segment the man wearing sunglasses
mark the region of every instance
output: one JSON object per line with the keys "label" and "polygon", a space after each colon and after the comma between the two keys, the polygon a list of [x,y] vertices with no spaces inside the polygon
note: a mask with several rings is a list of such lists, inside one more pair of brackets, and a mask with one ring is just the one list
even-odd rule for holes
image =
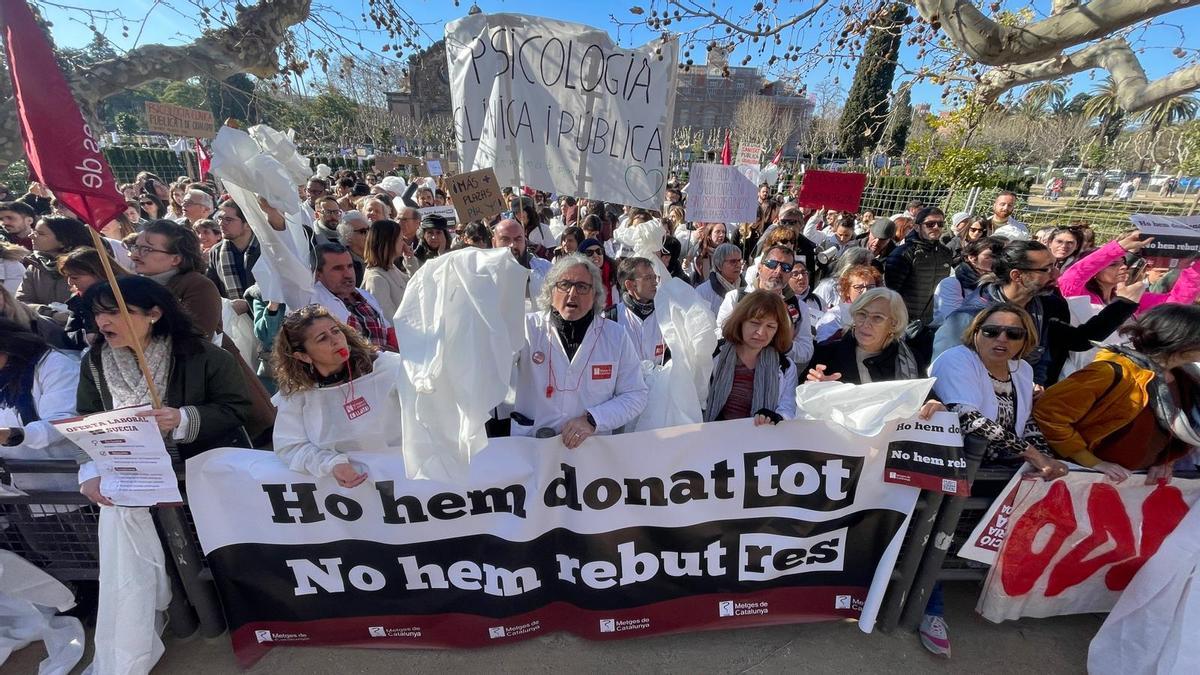
{"label": "man wearing sunglasses", "polygon": [[924,325],[929,325],[933,317],[933,298],[937,285],[953,271],[954,253],[941,242],[941,236],[945,226],[946,216],[938,207],[927,207],[918,212],[913,230],[905,237],[905,241],[890,254],[884,265],[884,276],[887,287],[899,293],[904,300],[910,319],[922,321]]}
{"label": "man wearing sunglasses", "polygon": [[758,265],[752,288],[740,289],[726,293],[716,316],[716,328],[719,340],[724,325],[733,311],[736,304],[750,292],[769,292],[778,294],[783,298],[794,327],[793,345],[787,356],[798,364],[807,364],[811,358],[814,350],[813,333],[808,308],[796,296],[789,286],[788,281],[796,263],[796,257],[790,248],[775,244],[764,253]]}
{"label": "man wearing sunglasses", "polygon": [[934,358],[942,352],[960,344],[964,331],[978,312],[995,303],[1011,302],[1027,310],[1032,317],[1037,331],[1037,347],[1024,358],[1033,366],[1034,383],[1047,387],[1058,381],[1064,364],[1072,351],[1086,351],[1093,348],[1092,341],[1104,341],[1132,316],[1145,289],[1144,282],[1121,288],[1115,299],[1088,321],[1073,327],[1068,304],[1057,288],[1058,271],[1053,255],[1045,245],[1033,240],[1009,241],[994,261],[992,271],[999,280],[989,284],[981,284],[975,293],[965,298],[960,309],[950,315],[937,331],[934,340]]}
{"label": "man wearing sunglasses", "polygon": [[[805,221],[802,210],[794,204],[782,207],[779,211],[776,222],[768,227],[759,238],[755,254],[760,254],[769,234],[778,227],[789,227],[799,234],[803,232]],[[817,250],[816,245],[806,237],[800,235],[794,242],[793,249],[797,257],[802,258],[808,269],[815,269]]]}

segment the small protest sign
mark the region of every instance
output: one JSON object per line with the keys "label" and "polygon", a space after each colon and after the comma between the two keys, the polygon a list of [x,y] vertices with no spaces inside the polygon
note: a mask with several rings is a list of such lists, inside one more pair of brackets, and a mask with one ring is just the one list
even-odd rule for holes
{"label": "small protest sign", "polygon": [[499,183],[492,167],[453,176],[448,181],[448,192],[460,222],[468,222],[487,219],[506,210]]}
{"label": "small protest sign", "polygon": [[214,117],[211,112],[162,103],[146,101],[145,108],[148,131],[156,133],[193,138],[213,138],[216,134]]}
{"label": "small protest sign", "polygon": [[823,208],[855,213],[859,211],[862,196],[866,183],[866,175],[862,173],[838,172],[809,170],[803,174],[801,189],[797,202],[800,207]]}
{"label": "small protest sign", "polygon": [[735,163],[744,166],[754,166],[757,170],[760,166],[762,151],[761,146],[755,145],[741,145]]}
{"label": "small protest sign", "polygon": [[1200,215],[1188,216],[1173,216],[1153,214],[1134,214],[1130,216],[1131,223],[1140,230],[1143,236],[1153,237],[1153,241],[1139,252],[1153,267],[1178,267],[1180,261],[1200,256]]}
{"label": "small protest sign", "polygon": [[451,228],[455,227],[458,221],[455,208],[452,206],[434,206],[417,209],[423,218],[427,215],[431,214],[440,216],[446,219]]}
{"label": "small protest sign", "polygon": [[691,167],[687,189],[687,216],[694,222],[710,223],[750,222],[755,219],[757,207],[757,186],[741,172],[744,167],[716,164],[696,164]]}
{"label": "small protest sign", "polygon": [[430,176],[442,176],[443,172],[440,159],[429,159],[425,164]]}
{"label": "small protest sign", "polygon": [[928,420],[914,419],[898,421],[896,434],[888,445],[885,466],[884,482],[906,485],[950,495],[965,496],[969,495],[969,484],[967,478],[967,465],[962,446],[962,438],[956,414],[941,411]]}

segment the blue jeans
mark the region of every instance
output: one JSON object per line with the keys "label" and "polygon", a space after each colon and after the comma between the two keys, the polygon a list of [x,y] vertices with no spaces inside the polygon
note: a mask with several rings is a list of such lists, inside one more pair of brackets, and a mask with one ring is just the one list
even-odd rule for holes
{"label": "blue jeans", "polygon": [[941,617],[944,617],[944,601],[942,584],[940,581],[935,583],[930,593],[929,599],[925,610],[925,614]]}

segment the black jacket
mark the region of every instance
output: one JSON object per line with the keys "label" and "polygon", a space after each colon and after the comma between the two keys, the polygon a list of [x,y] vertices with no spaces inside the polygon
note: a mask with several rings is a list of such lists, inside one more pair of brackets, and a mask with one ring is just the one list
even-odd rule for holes
{"label": "black jacket", "polygon": [[[859,375],[856,356],[857,341],[851,333],[838,340],[819,344],[815,348],[813,357],[809,364],[809,368],[824,364],[826,375],[841,373],[840,381],[855,384],[862,384]],[[893,340],[877,355],[864,360],[872,382],[885,382],[897,379],[896,373],[899,350],[898,342]],[[916,361],[920,374],[926,374],[930,361],[930,352],[909,342],[908,346]]]}
{"label": "black jacket", "polygon": [[884,264],[885,285],[901,295],[908,310],[910,321],[921,320],[927,325],[931,321],[933,314],[933,297],[938,283],[952,273],[954,254],[938,240],[927,240],[920,237],[915,229],[906,237],[904,242],[889,255]]}

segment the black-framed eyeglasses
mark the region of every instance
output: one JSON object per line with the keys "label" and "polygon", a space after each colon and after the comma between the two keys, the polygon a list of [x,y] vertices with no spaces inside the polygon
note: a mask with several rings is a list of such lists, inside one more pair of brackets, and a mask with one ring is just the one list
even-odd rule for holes
{"label": "black-framed eyeglasses", "polygon": [[920,223],[926,227],[940,229],[944,226],[945,222],[944,220],[927,220]]}
{"label": "black-framed eyeglasses", "polygon": [[763,261],[761,264],[768,269],[771,270],[781,269],[785,273],[790,273],[794,266],[794,264],[773,259]]}
{"label": "black-framed eyeglasses", "polygon": [[581,295],[590,294],[593,290],[593,284],[589,282],[574,282],[566,280],[560,280],[553,285],[555,289],[565,294],[570,292],[571,290],[575,290],[577,294]]}
{"label": "black-framed eyeglasses", "polygon": [[171,255],[175,255],[172,252],[160,249],[157,249],[149,246],[137,244],[129,245],[129,250],[131,254],[142,255],[146,253],[155,252]]}
{"label": "black-framed eyeglasses", "polygon": [[792,226],[801,224],[801,220],[787,219],[782,219],[778,222],[782,225],[788,226]]}
{"label": "black-framed eyeglasses", "polygon": [[1049,272],[1055,268],[1051,266],[1045,267],[1039,267],[1035,268],[1027,267],[1021,267],[1015,268],[1020,271],[1031,272],[1036,272],[1045,273]]}
{"label": "black-framed eyeglasses", "polygon": [[1018,327],[991,325],[984,325],[979,330],[980,334],[985,337],[991,339],[997,339],[1003,332],[1011,341],[1024,340],[1028,333],[1024,327]]}

